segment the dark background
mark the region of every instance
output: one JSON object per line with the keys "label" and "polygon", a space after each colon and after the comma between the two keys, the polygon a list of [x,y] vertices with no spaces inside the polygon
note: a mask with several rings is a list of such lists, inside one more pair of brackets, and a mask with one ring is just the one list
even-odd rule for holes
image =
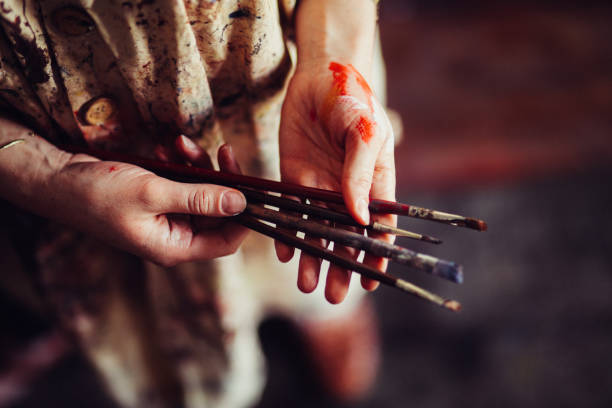
{"label": "dark background", "polygon": [[[415,1],[381,0],[380,36],[387,65],[389,106],[401,114],[404,127],[403,143],[397,148],[398,198],[403,202],[480,217],[487,221],[491,230],[481,233],[413,220],[401,220],[401,226],[440,237],[446,242],[438,247],[403,242],[413,248],[464,264],[466,281],[460,286],[392,268],[391,273],[406,277],[434,291],[462,301],[464,308],[458,316],[384,287],[373,295],[382,325],[383,363],[373,394],[355,407],[612,407],[612,63],[612,7],[604,2]],[[284,328],[281,322],[270,322],[261,329],[271,366],[271,379],[260,407],[291,406],[341,406],[312,391],[306,363],[294,364],[294,350],[287,351],[287,337],[277,338]],[[299,350],[299,339],[293,331],[291,337]]]}
{"label": "dark background", "polygon": [[[397,151],[398,197],[403,202],[484,218],[490,225],[489,233],[481,233],[413,220],[402,220],[400,226],[441,237],[445,245],[435,247],[405,242],[413,248],[464,264],[466,282],[460,286],[392,268],[391,273],[402,275],[438,293],[461,301],[465,309],[456,315],[384,287],[372,295],[380,318],[383,353],[382,367],[374,390],[365,400],[348,406],[362,407],[543,407],[612,407],[612,181],[612,7],[604,2],[415,1],[381,0],[381,36],[388,73],[388,104],[403,117],[404,137]],[[327,398],[310,374],[298,333],[287,322],[272,318],[260,330],[269,365],[269,382],[259,407],[346,407]],[[32,383],[31,388],[16,406],[110,406],[93,375],[79,357],[70,353]],[[10,320],[19,312],[1,298],[2,321]],[[11,328],[25,340],[38,332]]]}

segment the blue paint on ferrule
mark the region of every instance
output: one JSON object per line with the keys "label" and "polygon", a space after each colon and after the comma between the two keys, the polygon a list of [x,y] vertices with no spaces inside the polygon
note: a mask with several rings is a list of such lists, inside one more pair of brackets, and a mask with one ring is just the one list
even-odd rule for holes
{"label": "blue paint on ferrule", "polygon": [[452,262],[441,260],[439,260],[435,265],[432,271],[432,275],[436,275],[459,284],[463,283],[463,270],[462,266]]}

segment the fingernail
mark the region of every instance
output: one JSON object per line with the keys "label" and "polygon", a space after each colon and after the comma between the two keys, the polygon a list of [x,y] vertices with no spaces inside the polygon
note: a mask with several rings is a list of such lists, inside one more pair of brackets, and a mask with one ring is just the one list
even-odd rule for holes
{"label": "fingernail", "polygon": [[363,199],[359,199],[357,202],[356,208],[357,212],[362,219],[365,223],[365,224],[369,224],[370,215],[369,212],[368,207],[368,203]]}
{"label": "fingernail", "polygon": [[218,155],[222,155],[231,161],[234,161],[233,151],[230,145],[228,144],[224,144],[219,148]]}
{"label": "fingernail", "polygon": [[197,152],[198,150],[198,148],[196,144],[189,138],[183,135],[180,135],[181,140],[185,147],[190,150],[193,151]]}
{"label": "fingernail", "polygon": [[235,215],[241,213],[245,209],[246,205],[246,201],[243,195],[237,192],[233,191],[228,191],[223,194],[222,199],[222,209],[224,213],[231,215]]}

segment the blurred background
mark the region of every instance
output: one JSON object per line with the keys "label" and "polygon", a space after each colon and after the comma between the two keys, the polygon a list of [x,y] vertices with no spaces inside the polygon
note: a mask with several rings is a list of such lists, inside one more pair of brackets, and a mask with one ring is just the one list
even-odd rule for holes
{"label": "blurred background", "polygon": [[[372,296],[380,318],[383,363],[375,388],[366,399],[350,407],[519,407],[612,407],[612,109],[612,6],[609,2],[517,1],[426,1],[382,0],[380,18],[381,38],[388,71],[388,104],[403,116],[404,139],[397,151],[399,201],[483,218],[489,223],[490,232],[482,233],[405,219],[400,226],[442,238],[445,245],[435,247],[410,243],[412,248],[464,264],[466,281],[460,286],[415,274],[407,275],[416,283],[462,302],[464,310],[456,315],[383,287]],[[299,358],[303,346],[295,330],[278,318],[263,323],[260,332],[269,364],[269,381],[259,407],[346,407],[327,398],[309,374],[308,362]],[[81,406],[113,406],[99,390],[100,385],[79,357],[68,351],[41,377],[35,380],[15,407],[56,406],[57,396],[68,395]],[[0,298],[3,327],[27,340],[44,330],[44,326],[11,324],[13,316],[29,319]],[[51,337],[44,346],[30,345],[29,353],[45,353],[45,346],[62,350],[62,342]],[[406,276],[402,270],[391,268],[391,273]]]}
{"label": "blurred background", "polygon": [[[612,153],[612,6],[611,2],[382,0],[380,4],[380,31],[388,78],[388,105],[402,115],[405,137],[397,150],[398,198],[403,202],[480,217],[489,223],[489,232],[481,233],[414,220],[401,220],[401,227],[435,235],[445,241],[440,247],[403,241],[412,248],[464,264],[466,281],[460,286],[392,268],[391,273],[407,277],[427,288],[462,302],[464,309],[458,316],[383,287],[373,295],[381,321],[383,360],[376,387],[366,401],[349,407],[612,407]],[[295,350],[285,352],[279,322],[271,322],[262,328],[272,376],[261,407],[341,406],[319,396],[290,361]]]}

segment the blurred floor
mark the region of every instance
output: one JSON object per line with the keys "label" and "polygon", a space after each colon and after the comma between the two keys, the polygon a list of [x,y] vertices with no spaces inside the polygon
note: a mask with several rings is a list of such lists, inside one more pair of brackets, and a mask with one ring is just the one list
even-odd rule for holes
{"label": "blurred floor", "polygon": [[[494,6],[461,6],[461,2],[383,0],[380,21],[382,42],[388,68],[389,104],[404,117],[404,143],[397,149],[399,200],[479,217],[489,221],[490,232],[480,233],[403,219],[402,226],[441,237],[446,243],[438,248],[406,242],[410,247],[465,264],[466,280],[461,287],[392,268],[391,273],[407,276],[430,289],[462,301],[465,310],[457,316],[384,287],[373,295],[382,320],[383,366],[372,396],[355,407],[516,407],[612,406],[612,238],[604,232],[611,230],[612,177],[612,6],[573,7],[570,3],[498,3]],[[303,358],[299,335],[281,320],[271,320],[261,328],[264,349],[269,358],[270,379],[259,407],[339,407],[321,393]],[[109,406],[85,362],[71,355],[34,384],[18,407],[59,406]]]}

